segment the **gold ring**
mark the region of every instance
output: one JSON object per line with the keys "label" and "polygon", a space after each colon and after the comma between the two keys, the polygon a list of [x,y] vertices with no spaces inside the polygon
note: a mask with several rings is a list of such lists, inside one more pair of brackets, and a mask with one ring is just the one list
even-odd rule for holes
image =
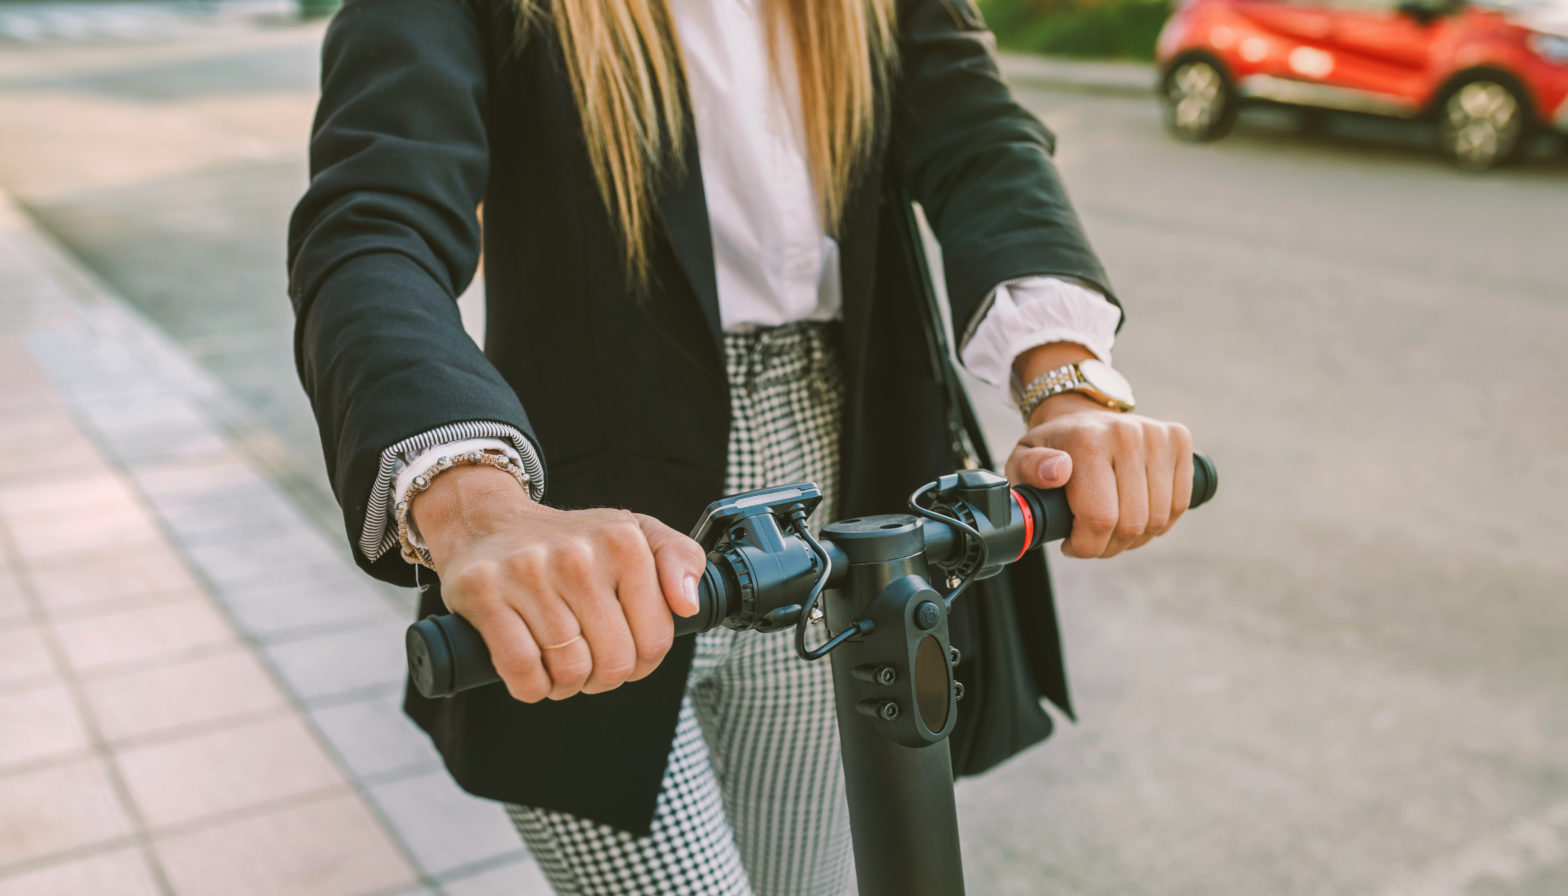
{"label": "gold ring", "polygon": [[584,641],[584,636],[580,634],[568,640],[555,645],[541,646],[540,650],[554,650],[564,648],[580,641]]}

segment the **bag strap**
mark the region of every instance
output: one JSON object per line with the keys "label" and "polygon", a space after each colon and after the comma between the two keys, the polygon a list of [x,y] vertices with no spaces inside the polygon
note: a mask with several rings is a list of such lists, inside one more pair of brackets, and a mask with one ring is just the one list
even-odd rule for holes
{"label": "bag strap", "polygon": [[923,316],[932,373],[945,395],[945,419],[954,463],[965,468],[990,468],[991,460],[978,419],[954,364],[954,355],[948,342],[945,316],[937,297],[919,223],[912,200],[906,195],[898,195],[901,214],[900,237],[910,264]]}

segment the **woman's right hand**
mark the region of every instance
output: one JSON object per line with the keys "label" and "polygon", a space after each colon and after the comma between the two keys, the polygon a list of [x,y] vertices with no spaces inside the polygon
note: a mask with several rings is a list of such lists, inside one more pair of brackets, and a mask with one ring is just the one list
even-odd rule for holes
{"label": "woman's right hand", "polygon": [[489,466],[458,466],[439,475],[415,500],[410,512],[430,552],[448,609],[462,616],[479,631],[510,694],[520,701],[561,700],[579,693],[601,693],[649,675],[663,659],[674,640],[671,612],[688,617],[697,611],[697,583],[707,559],[696,542],[651,517],[622,510],[601,509],[562,511],[533,502],[510,475]]}

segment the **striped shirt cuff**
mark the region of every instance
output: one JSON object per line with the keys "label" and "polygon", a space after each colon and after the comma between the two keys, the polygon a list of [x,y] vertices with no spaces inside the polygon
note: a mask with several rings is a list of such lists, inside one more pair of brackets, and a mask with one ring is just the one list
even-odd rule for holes
{"label": "striped shirt cuff", "polygon": [[518,461],[528,477],[531,498],[542,501],[544,490],[544,472],[537,451],[531,442],[512,426],[491,421],[465,421],[436,428],[401,441],[383,450],[375,483],[368,502],[365,523],[357,546],[370,562],[374,562],[387,552],[398,548],[398,539],[392,512],[396,499],[399,474],[423,455],[437,447],[478,439],[494,439],[505,443],[515,450]]}

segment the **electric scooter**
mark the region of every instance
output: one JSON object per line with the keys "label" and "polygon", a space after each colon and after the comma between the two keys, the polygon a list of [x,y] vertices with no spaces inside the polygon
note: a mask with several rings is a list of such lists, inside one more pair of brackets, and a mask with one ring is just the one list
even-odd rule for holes
{"label": "electric scooter", "polygon": [[[676,635],[702,632],[716,627],[771,632],[793,627],[796,650],[807,662],[832,654],[835,695],[860,896],[962,896],[964,888],[948,735],[954,729],[963,688],[953,671],[960,657],[948,638],[948,610],[972,583],[995,575],[1045,542],[1067,537],[1073,522],[1064,490],[1013,486],[990,470],[966,470],[947,475],[914,491],[908,513],[851,518],[827,524],[815,538],[806,523],[822,498],[812,482],[760,490],[722,499],[707,507],[692,534],[709,556],[699,587],[699,613],[675,618]],[[479,632],[457,615],[431,616],[411,626],[406,639],[410,676],[419,693],[435,699],[499,680]],[[1195,454],[1192,508],[1213,499],[1219,480],[1210,459]],[[807,646],[814,622],[827,625],[826,641]]]}

